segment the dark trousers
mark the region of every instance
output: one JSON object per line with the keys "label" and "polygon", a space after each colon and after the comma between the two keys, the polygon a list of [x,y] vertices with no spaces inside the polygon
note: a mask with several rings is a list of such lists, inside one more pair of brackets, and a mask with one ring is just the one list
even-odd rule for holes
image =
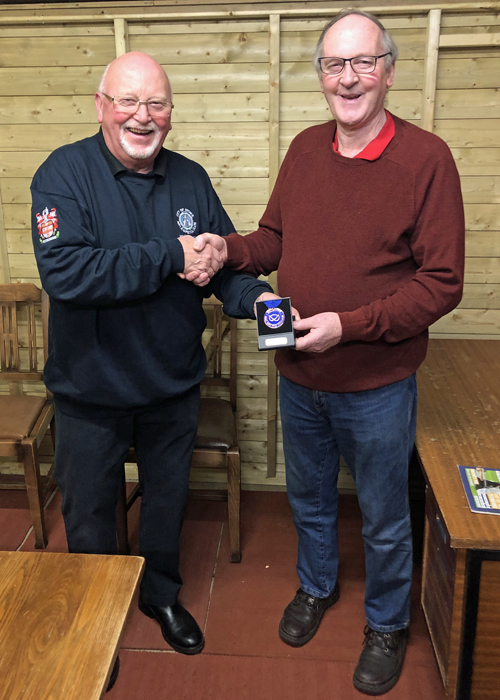
{"label": "dark trousers", "polygon": [[141,600],[156,605],[173,605],[183,582],[179,573],[179,540],[188,492],[190,464],[196,436],[199,408],[199,386],[184,394],[167,400],[161,406],[116,417],[79,417],[68,415],[67,409],[55,403],[57,429],[55,455],[55,475],[63,497],[62,510],[70,552],[105,554],[117,554],[116,523],[116,507],[120,491],[124,462],[130,446],[135,448],[142,495],[140,517],[139,554],[146,559],[145,571],[141,585]]}

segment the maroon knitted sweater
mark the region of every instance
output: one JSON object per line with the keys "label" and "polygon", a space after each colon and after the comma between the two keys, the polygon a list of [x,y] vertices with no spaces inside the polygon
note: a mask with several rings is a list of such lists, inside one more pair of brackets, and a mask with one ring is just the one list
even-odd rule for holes
{"label": "maroon knitted sweater", "polygon": [[342,328],[341,343],[320,354],[278,349],[276,357],[277,367],[286,378],[312,389],[334,392],[350,392],[378,388],[409,377],[425,358],[429,325],[457,306],[462,294],[464,263],[464,218],[459,177],[452,155],[443,140],[394,116],[396,134],[381,156],[375,161],[347,158],[333,152],[332,143],[335,121],[305,129],[291,144],[258,230],[244,237],[232,233],[227,239],[229,266],[257,275],[277,270],[279,295],[288,296],[303,318],[329,311],[338,312]]}

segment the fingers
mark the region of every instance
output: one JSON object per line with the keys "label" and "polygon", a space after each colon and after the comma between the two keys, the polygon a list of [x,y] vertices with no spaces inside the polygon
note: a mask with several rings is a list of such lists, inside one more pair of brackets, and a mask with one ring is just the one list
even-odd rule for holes
{"label": "fingers", "polygon": [[194,241],[194,249],[197,251],[201,252],[209,241],[209,238],[211,234],[207,233],[205,233],[197,236]]}
{"label": "fingers", "polygon": [[308,331],[315,327],[314,317],[310,317],[305,319],[301,319],[299,315],[294,322],[294,329],[297,331]]}
{"label": "fingers", "polygon": [[273,293],[268,292],[264,292],[255,300],[253,310],[255,318],[256,316],[256,303],[261,301],[265,301],[273,299],[278,299],[282,298]]}
{"label": "fingers", "polygon": [[207,245],[211,245],[213,249],[218,251],[222,262],[225,263],[227,259],[227,249],[226,242],[224,238],[215,234],[207,232],[201,234],[194,239],[194,250],[200,252],[204,250]]}
{"label": "fingers", "polygon": [[307,334],[296,339],[296,349],[303,351],[321,353],[336,345],[340,342],[342,334],[342,329],[338,314],[331,312],[324,312],[308,318],[299,320],[294,323],[294,329],[297,331],[309,331]]}
{"label": "fingers", "polygon": [[197,286],[205,286],[209,282],[211,278],[209,277],[207,273],[203,273],[194,271],[194,272],[187,274],[181,273],[177,273],[178,277],[194,284]]}
{"label": "fingers", "polygon": [[182,273],[184,279],[195,282],[197,284],[206,284],[223,265],[221,251],[217,248],[208,243],[204,245],[203,250],[199,251],[195,250],[193,237],[187,236],[180,236],[179,240],[183,248],[184,254],[184,269]]}
{"label": "fingers", "polygon": [[296,343],[295,348],[297,351],[310,352],[315,352],[314,347],[315,343],[311,333],[308,333],[307,335],[300,337],[296,337]]}

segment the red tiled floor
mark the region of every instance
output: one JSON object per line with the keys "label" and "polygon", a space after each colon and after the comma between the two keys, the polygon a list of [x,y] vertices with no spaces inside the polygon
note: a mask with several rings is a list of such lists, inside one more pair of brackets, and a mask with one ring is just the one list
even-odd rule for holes
{"label": "red tiled floor", "polygon": [[[157,700],[277,700],[361,700],[365,696],[354,689],[351,678],[356,664],[350,662],[307,660],[296,658],[270,658],[204,654],[194,657],[170,654],[122,651],[120,657],[122,666],[115,686],[107,696],[110,700],[126,700],[134,698],[153,698]],[[399,684],[384,697],[390,700],[443,700],[444,694],[435,669],[424,675],[418,667],[405,668]]]}
{"label": "red tiled floor", "polygon": [[[242,563],[236,566],[228,563],[227,540],[222,545],[212,593],[207,629],[206,653],[269,656],[287,658],[332,660],[332,649],[338,661],[357,661],[361,648],[365,623],[363,604],[364,588],[363,546],[361,536],[361,517],[355,497],[343,496],[340,506],[339,535],[341,558],[339,569],[340,599],[326,614],[316,636],[304,647],[295,649],[284,644],[278,636],[278,625],[284,607],[293,597],[298,586],[294,560],[298,540],[291,524],[291,515],[285,494],[267,493],[245,493],[242,506],[244,549]],[[419,607],[419,592],[415,587],[413,599],[413,619],[420,619],[412,625],[412,634],[408,650],[410,660],[421,665],[435,665],[434,659]]]}
{"label": "red tiled floor", "polygon": [[[45,519],[47,534],[48,544],[45,551],[56,552],[68,552],[65,530],[61,512],[61,505],[62,497],[58,490],[45,509]],[[21,551],[42,551],[35,549],[35,541],[34,534],[32,531],[21,548]]]}
{"label": "red tiled floor", "polygon": [[[182,535],[181,571],[185,582],[181,594],[181,600],[205,629],[207,641],[204,652],[194,658],[174,653],[163,640],[158,626],[136,610],[132,611],[121,644],[121,670],[116,685],[106,697],[110,700],[135,700],[142,698],[177,700],[356,700],[365,697],[352,687],[352,675],[362,645],[364,620],[363,605],[364,571],[360,513],[355,497],[341,496],[339,528],[341,559],[339,577],[341,596],[337,604],[328,611],[316,636],[304,647],[295,650],[280,641],[277,629],[282,610],[293,596],[298,585],[295,567],[297,540],[285,493],[243,492],[242,497],[242,564],[230,564],[225,503],[190,499]],[[390,700],[444,700],[444,693],[419,602],[421,572],[417,566],[414,578],[411,635],[404,669],[398,685],[385,696]],[[6,550],[19,547],[31,525],[24,493],[9,494],[2,502],[0,494],[0,546]],[[67,551],[58,493],[46,509],[49,542],[48,551]],[[129,513],[129,538],[133,553],[137,552],[139,500]],[[34,541],[31,533],[21,549],[33,550]]]}
{"label": "red tiled floor", "polygon": [[0,550],[5,551],[9,551],[16,550],[21,544],[32,524],[27,495],[26,491],[2,490],[0,493]]}
{"label": "red tiled floor", "polygon": [[[202,629],[204,629],[207,615],[213,573],[215,568],[223,523],[226,516],[226,503],[222,502],[190,499],[187,510],[181,538],[181,557],[180,570],[184,582],[179,600],[193,615]],[[127,624],[122,642],[123,648],[140,649],[171,649],[163,640],[158,624],[145,616],[136,608],[132,613]],[[138,553],[138,527],[140,503],[140,498],[129,512],[129,539],[133,555]]]}

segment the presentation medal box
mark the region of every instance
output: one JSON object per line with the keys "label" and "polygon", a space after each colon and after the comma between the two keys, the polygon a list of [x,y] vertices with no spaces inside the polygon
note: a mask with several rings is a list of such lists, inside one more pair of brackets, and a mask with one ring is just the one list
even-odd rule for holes
{"label": "presentation medal box", "polygon": [[290,298],[285,298],[256,302],[256,311],[258,331],[258,350],[271,350],[279,348],[295,347],[295,339]]}

